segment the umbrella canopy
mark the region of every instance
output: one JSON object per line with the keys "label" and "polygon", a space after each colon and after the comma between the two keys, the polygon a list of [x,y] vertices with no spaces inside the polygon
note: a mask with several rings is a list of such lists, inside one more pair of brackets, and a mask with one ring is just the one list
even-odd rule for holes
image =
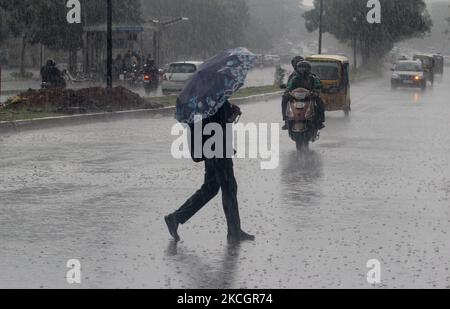
{"label": "umbrella canopy", "polygon": [[204,62],[200,68],[189,81],[177,99],[176,118],[179,122],[184,123],[191,124],[195,121],[205,119],[215,114],[234,93],[243,86],[248,72],[253,66],[256,56],[244,47],[227,50]]}

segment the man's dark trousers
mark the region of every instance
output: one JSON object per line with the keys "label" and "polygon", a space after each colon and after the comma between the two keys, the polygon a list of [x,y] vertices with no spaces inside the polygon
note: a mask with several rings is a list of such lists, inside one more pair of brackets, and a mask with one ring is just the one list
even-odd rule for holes
{"label": "man's dark trousers", "polygon": [[222,201],[228,227],[228,235],[238,235],[241,229],[240,217],[239,214],[237,196],[237,185],[234,174],[233,167],[233,162],[231,158],[214,158],[214,159],[205,159],[205,176],[203,186],[178,210],[173,214],[178,223],[184,224],[191,218],[211,200],[217,195],[220,189],[222,190]]}
{"label": "man's dark trousers", "polygon": [[288,104],[290,99],[290,95],[286,94],[284,94],[282,98],[282,111],[283,121],[286,121],[287,119],[286,113]]}

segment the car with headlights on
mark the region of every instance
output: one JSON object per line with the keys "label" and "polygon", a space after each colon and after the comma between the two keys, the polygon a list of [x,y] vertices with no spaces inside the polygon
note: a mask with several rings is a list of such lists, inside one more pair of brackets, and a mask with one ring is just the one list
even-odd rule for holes
{"label": "car with headlights on", "polygon": [[421,61],[417,60],[406,60],[397,62],[395,66],[392,70],[391,81],[391,88],[396,89],[400,87],[410,87],[419,88],[426,91],[427,83],[427,79],[423,65]]}

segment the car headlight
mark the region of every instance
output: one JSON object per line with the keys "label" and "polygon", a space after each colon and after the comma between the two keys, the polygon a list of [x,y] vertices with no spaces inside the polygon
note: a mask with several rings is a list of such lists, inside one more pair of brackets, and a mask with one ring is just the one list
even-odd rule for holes
{"label": "car headlight", "polygon": [[399,74],[394,73],[393,75],[392,73],[392,78],[395,79],[399,79],[400,78]]}

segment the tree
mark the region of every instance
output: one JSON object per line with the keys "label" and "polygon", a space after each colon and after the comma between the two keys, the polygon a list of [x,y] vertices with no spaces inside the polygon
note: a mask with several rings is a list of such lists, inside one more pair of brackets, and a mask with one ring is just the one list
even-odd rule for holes
{"label": "tree", "polygon": [[[66,19],[67,11],[65,1],[57,0],[17,0],[13,1],[9,0],[0,0],[0,9],[4,10],[7,17],[7,22],[8,28],[13,36],[22,38],[22,43],[20,67],[20,74],[24,76],[24,62],[26,49],[27,45],[32,45],[40,43],[53,50],[67,50],[72,56],[82,45],[83,25],[94,25],[106,22],[106,1],[102,0],[81,0],[82,6],[83,24],[69,24]],[[114,22],[128,22],[136,24],[141,22],[140,0],[113,0],[114,9],[113,16]]]}
{"label": "tree", "polygon": [[[379,60],[388,52],[392,49],[395,43],[410,38],[422,36],[430,32],[432,25],[432,21],[425,4],[424,0],[380,0],[382,21],[380,24],[369,24],[366,19],[366,15],[369,10],[366,6],[367,2],[358,0],[329,0],[324,2],[324,22],[323,26],[324,32],[328,32],[344,43],[350,43],[354,38],[357,42],[363,58],[363,63],[367,65],[376,65]],[[313,31],[318,28],[319,18],[319,0],[315,0],[313,9],[304,14],[306,26],[309,31]]]}
{"label": "tree", "polygon": [[306,31],[302,25],[303,22],[302,15],[304,11],[302,4],[302,0],[246,0],[250,9],[252,18],[260,21],[264,30],[268,35],[265,40],[272,41],[274,45],[279,46],[284,39],[298,41]]}
{"label": "tree", "polygon": [[[112,0],[113,10],[113,23],[139,24],[143,22],[142,15],[141,0]],[[82,20],[85,25],[94,25],[99,24],[106,23],[106,10],[107,8],[106,1],[102,0],[81,0],[82,10]]]}
{"label": "tree", "polygon": [[14,37],[18,38],[20,37],[22,42],[20,60],[20,75],[25,76],[24,64],[25,54],[27,44],[34,44],[36,41],[36,31],[38,18],[36,12],[37,12],[41,1],[25,0],[9,1],[11,0],[0,0],[0,8],[4,10],[8,17],[7,20],[8,27]]}
{"label": "tree", "polygon": [[245,44],[248,48],[252,50],[256,50],[262,52],[269,50],[273,47],[273,37],[269,30],[265,26],[264,22],[257,18],[250,18],[249,22],[244,32],[244,38]]}
{"label": "tree", "polygon": [[6,21],[6,15],[4,11],[0,8],[0,43],[4,41],[8,36],[8,29]]}
{"label": "tree", "polygon": [[142,0],[143,3],[144,13],[148,20],[157,19],[169,19],[184,16],[189,18],[188,22],[181,23],[172,25],[163,31],[162,51],[164,60],[176,60],[181,57],[204,58],[208,57],[223,49],[240,45],[246,45],[246,35],[245,30],[248,24],[249,18],[248,7],[245,0]]}

